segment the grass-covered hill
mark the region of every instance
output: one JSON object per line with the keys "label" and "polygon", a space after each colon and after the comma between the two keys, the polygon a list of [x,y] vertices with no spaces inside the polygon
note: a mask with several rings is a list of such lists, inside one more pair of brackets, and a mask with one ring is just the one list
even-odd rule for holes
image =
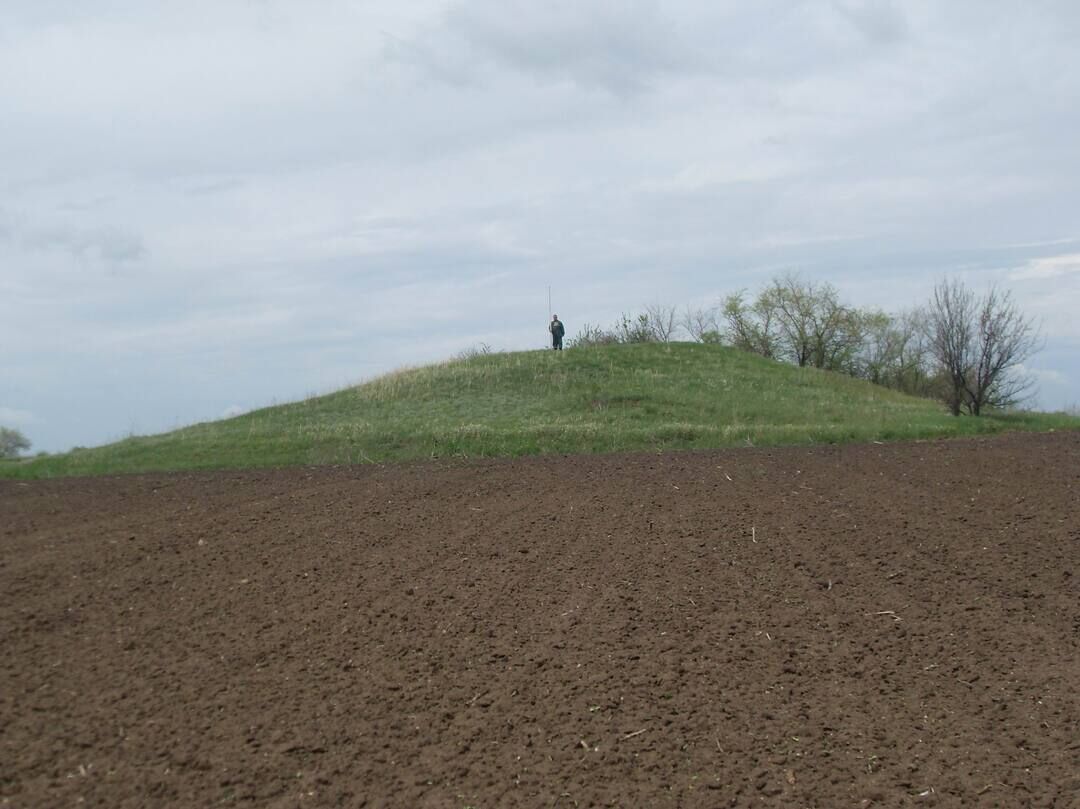
{"label": "grass-covered hill", "polygon": [[838,374],[787,365],[725,347],[678,343],[628,345],[481,355],[426,367],[399,371],[338,392],[154,436],[133,437],[101,447],[0,464],[0,476],[23,478],[128,472],[377,462],[436,457],[516,456],[545,453],[590,453],[628,450],[910,439],[998,432],[1013,429],[1059,429],[1080,427],[1080,418],[1031,413],[954,418],[933,401],[907,396]]}

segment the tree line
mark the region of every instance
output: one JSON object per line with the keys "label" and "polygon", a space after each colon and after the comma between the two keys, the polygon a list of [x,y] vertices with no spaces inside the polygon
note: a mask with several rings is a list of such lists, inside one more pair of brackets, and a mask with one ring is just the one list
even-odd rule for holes
{"label": "tree line", "polygon": [[1021,404],[1032,392],[1033,380],[1021,372],[1023,362],[1040,350],[1042,343],[1036,323],[1024,315],[1009,292],[993,287],[979,295],[957,280],[942,280],[925,304],[896,313],[854,307],[843,302],[836,287],[789,273],[775,277],[753,297],[745,290],[730,294],[713,307],[684,308],[654,304],[635,315],[624,315],[609,329],[587,324],[569,342],[569,347],[625,343],[664,342],[687,337],[698,342],[723,344],[779,361],[843,373],[910,394],[941,400],[954,416],[1003,409]]}

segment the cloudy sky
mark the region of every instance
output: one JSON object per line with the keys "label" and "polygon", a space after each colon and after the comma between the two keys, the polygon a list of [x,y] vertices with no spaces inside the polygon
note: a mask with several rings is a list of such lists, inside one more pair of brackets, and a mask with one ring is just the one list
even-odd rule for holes
{"label": "cloudy sky", "polygon": [[442,359],[483,342],[498,350],[545,345],[548,289],[572,336],[584,322],[604,325],[649,303],[706,305],[789,270],[836,285],[848,303],[897,310],[922,302],[944,276],[1007,287],[1042,326],[1047,346],[1028,366],[1039,381],[1038,405],[1051,410],[1080,404],[1080,4],[1070,0],[763,0],[754,3],[717,0],[3,0],[0,4],[0,424],[21,429],[39,449],[55,451],[173,427],[340,387],[393,368]]}

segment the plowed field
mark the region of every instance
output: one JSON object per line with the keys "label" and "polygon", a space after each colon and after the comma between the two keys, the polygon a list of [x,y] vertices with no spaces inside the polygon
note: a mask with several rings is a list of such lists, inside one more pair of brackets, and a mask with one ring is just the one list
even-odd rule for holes
{"label": "plowed field", "polygon": [[16,807],[585,807],[1080,806],[1080,434],[1016,435],[990,439],[884,445],[580,457],[0,483],[0,805]]}

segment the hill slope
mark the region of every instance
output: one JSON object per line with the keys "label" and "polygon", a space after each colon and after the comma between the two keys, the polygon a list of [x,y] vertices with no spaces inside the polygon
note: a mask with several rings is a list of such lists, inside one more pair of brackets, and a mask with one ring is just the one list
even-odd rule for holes
{"label": "hill slope", "polygon": [[538,351],[483,355],[395,373],[330,394],[153,436],[129,438],[110,445],[0,466],[0,477],[26,477],[168,470],[375,462],[449,456],[514,456],[548,453],[585,453],[629,450],[903,439],[1076,426],[1080,419],[1032,414],[953,419],[934,402],[904,395],[845,376],[787,365],[721,346],[679,343],[611,346],[555,352]]}

